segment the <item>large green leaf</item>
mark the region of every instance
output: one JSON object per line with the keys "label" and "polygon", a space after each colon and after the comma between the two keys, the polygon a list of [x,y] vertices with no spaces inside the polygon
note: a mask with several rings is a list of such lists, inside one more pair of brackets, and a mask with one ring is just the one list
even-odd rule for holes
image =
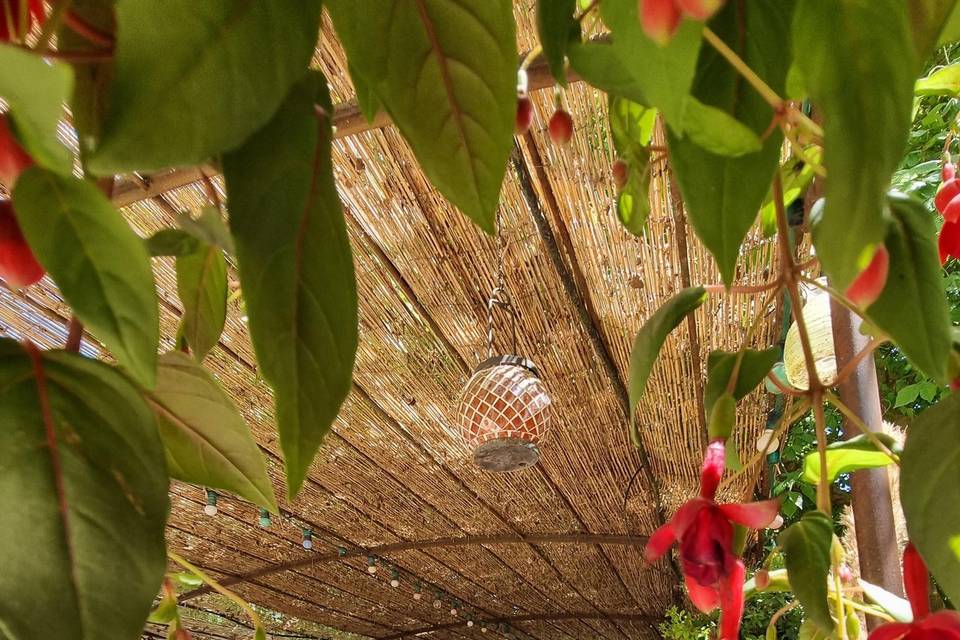
{"label": "large green leaf", "polygon": [[24,172],[18,180],[13,196],[18,221],[28,242],[39,261],[55,280],[62,294],[83,324],[110,349],[117,359],[139,383],[148,388],[154,386],[159,326],[155,288],[148,254],[144,245],[105,196],[91,183],[35,167]]}
{"label": "large green leaf", "polygon": [[613,67],[619,79],[623,77],[618,74],[625,72],[631,77],[642,95],[623,95],[633,100],[659,109],[668,123],[682,134],[686,107],[696,69],[698,52],[700,51],[702,24],[694,21],[684,21],[667,46],[659,46],[644,34],[637,13],[639,3],[635,0],[604,0],[600,6],[603,19],[613,32],[610,45],[594,45],[610,47],[620,64]]}
{"label": "large green leaf", "polygon": [[910,427],[901,461],[901,500],[911,541],[915,544],[939,585],[954,602],[960,601],[960,393],[955,393],[920,415]]}
{"label": "large green leaf", "polygon": [[955,7],[958,6],[956,0],[908,0],[907,4],[910,21],[911,33],[915,49],[917,61],[923,63],[932,53],[941,36],[946,35],[948,20]]}
{"label": "large green leaf", "polygon": [[135,386],[113,368],[73,353],[28,351],[12,340],[0,340],[0,474],[0,510],[3,514],[0,541],[0,636],[15,639],[98,640],[104,638],[131,639],[138,638],[165,571],[164,529],[168,508],[168,481],[154,419]]}
{"label": "large green leaf", "polygon": [[171,166],[199,163],[218,153],[235,147],[273,115],[291,87],[303,74],[313,54],[319,33],[321,0],[164,0],[119,0],[116,5],[117,37],[114,71],[106,120],[103,124],[100,143],[87,163],[91,170],[103,174],[134,170],[157,170]]}
{"label": "large green leaf", "polygon": [[11,119],[19,142],[39,165],[68,175],[72,169],[72,160],[66,148],[58,142],[57,134],[59,121],[64,116],[63,107],[72,90],[73,78],[70,66],[59,63],[49,64],[39,57],[12,45],[0,44],[0,98],[7,102]]}
{"label": "large green leaf", "polygon": [[[743,398],[762,382],[775,363],[780,359],[781,353],[779,348],[774,347],[761,351],[750,349],[744,351],[733,393],[735,401]],[[739,354],[715,350],[709,354],[707,364],[707,382],[704,392],[704,405],[706,416],[710,415],[713,405],[721,395],[725,393]]]}
{"label": "large green leaf", "polygon": [[[833,482],[839,474],[852,472],[861,469],[883,467],[892,463],[891,458],[885,453],[877,448],[867,436],[861,434],[847,440],[830,444],[826,449],[827,467],[827,477],[829,482]],[[804,457],[802,479],[811,484],[817,484],[821,474],[819,452],[814,451]],[[895,453],[899,453],[901,448],[891,435],[877,432],[876,436],[889,449]]]}
{"label": "large green leaf", "polygon": [[819,511],[810,511],[779,535],[778,541],[783,550],[791,588],[801,603],[807,618],[822,632],[829,633],[834,627],[834,622],[831,618],[827,596],[827,578],[831,563],[830,553],[833,536],[833,528],[831,518]]}
{"label": "large green leaf", "polygon": [[217,207],[208,206],[201,209],[200,215],[196,218],[191,217],[188,212],[181,212],[176,219],[178,224],[181,229],[202,241],[220,248],[230,254],[236,253],[232,236]]}
{"label": "large green leaf", "polygon": [[184,337],[198,361],[202,361],[207,353],[217,344],[224,327],[226,316],[226,303],[228,294],[226,262],[222,250],[216,246],[202,243],[197,250],[177,258],[176,265],[177,291],[183,306]]}
{"label": "large green leaf", "polygon": [[[742,240],[755,220],[778,165],[782,136],[778,128],[768,136],[759,150],[730,157],[715,152],[723,149],[715,145],[712,152],[704,148],[702,137],[710,127],[732,132],[732,127],[702,118],[692,121],[681,138],[674,124],[670,123],[669,145],[671,150],[671,159],[691,223],[695,231],[716,260],[725,283],[732,283]],[[790,23],[794,2],[777,0],[755,0],[749,3],[730,2],[710,23],[711,28],[761,77],[777,92],[782,92],[790,60]],[[775,112],[713,48],[704,48],[700,57],[693,94],[701,103],[734,117],[756,135],[763,133],[770,124]],[[702,133],[694,134],[694,126]],[[687,120],[691,118],[689,106]]]}
{"label": "large green leaf", "polygon": [[576,7],[576,0],[537,0],[537,30],[544,57],[547,59],[551,73],[561,86],[566,86],[566,74],[565,63],[567,50],[571,42],[579,41],[581,32],[579,22],[575,20],[574,15]]}
{"label": "large green leaf", "polygon": [[688,314],[694,311],[703,304],[707,296],[703,287],[691,287],[681,291],[668,300],[648,319],[635,337],[630,357],[629,380],[630,429],[634,442],[639,442],[639,434],[634,426],[633,413],[645,390],[650,373],[666,338]]}
{"label": "large green leaf", "polygon": [[689,97],[684,116],[684,130],[690,141],[704,151],[723,157],[737,157],[758,152],[764,147],[759,135],[750,128],[722,109],[705,104],[694,97]]}
{"label": "large green leaf", "polygon": [[891,194],[888,200],[890,216],[884,243],[889,253],[889,269],[886,285],[880,297],[867,310],[867,316],[871,322],[893,339],[909,359],[929,376],[943,383],[947,382],[947,365],[952,343],[950,322],[944,283],[938,258],[934,222],[921,203],[903,194]]}
{"label": "large green leaf", "polygon": [[376,95],[410,145],[425,173],[442,194],[486,231],[493,232],[501,185],[512,144],[516,105],[516,85],[517,55],[512,4],[509,0],[331,0],[326,3],[354,70]]}
{"label": "large green leaf", "polygon": [[330,155],[331,133],[329,118],[319,117],[315,104],[331,111],[323,76],[311,72],[296,85],[272,121],[239,149],[224,156],[224,170],[230,201],[231,221],[253,342],[262,373],[274,388],[280,437],[285,459],[289,496],[294,496],[302,484],[311,460],[351,387],[352,371],[357,342],[357,297],[352,258],[343,215],[334,183]]}
{"label": "large green leaf", "polygon": [[919,96],[936,95],[943,95],[955,97],[960,93],[960,64],[953,64],[938,69],[934,71],[927,76],[916,81],[914,88],[914,93]]}
{"label": "large green leaf", "polygon": [[830,174],[825,187],[826,204],[821,225],[814,235],[817,255],[835,287],[844,290],[872,256],[871,247],[881,241],[886,233],[883,215],[885,195],[892,173],[901,162],[910,125],[916,60],[909,30],[905,3],[900,0],[799,0],[793,26],[795,50],[803,53],[795,58],[806,88],[824,119],[824,158]]}
{"label": "large green leaf", "polygon": [[252,502],[276,512],[277,506],[262,454],[233,402],[204,368],[185,354],[171,351],[160,358],[156,388],[145,395],[158,418],[160,434],[166,450],[167,463],[171,476],[186,482],[230,491]]}
{"label": "large green leaf", "polygon": [[[960,40],[960,4],[954,4],[954,6],[941,30],[938,41],[938,45],[948,44]],[[937,0],[929,0],[934,2]]]}
{"label": "large green leaf", "polygon": [[648,104],[649,102],[640,83],[620,56],[620,49],[611,43],[586,42],[571,44],[567,52],[571,68],[587,83],[613,96],[621,97],[640,104]]}

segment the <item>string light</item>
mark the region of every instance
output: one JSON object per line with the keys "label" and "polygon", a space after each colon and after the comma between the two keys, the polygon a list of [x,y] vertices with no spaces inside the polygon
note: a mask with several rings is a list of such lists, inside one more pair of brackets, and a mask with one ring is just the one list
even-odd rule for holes
{"label": "string light", "polygon": [[367,572],[372,575],[377,572],[376,559],[374,556],[370,555],[367,558]]}
{"label": "string light", "polygon": [[342,558],[346,556],[347,554],[347,550],[344,546],[339,546],[338,549],[338,556]]}
{"label": "string light", "polygon": [[466,626],[469,628],[474,626],[474,620],[472,615],[470,615],[469,617],[468,615]]}
{"label": "string light", "polygon": [[303,537],[302,544],[303,548],[309,550],[313,548],[313,535],[311,530],[305,528],[302,532]]}
{"label": "string light", "polygon": [[417,601],[421,600],[422,596],[421,589],[422,591],[421,581],[417,580],[414,586],[413,599]]}
{"label": "string light", "polygon": [[266,528],[270,526],[271,522],[271,515],[269,511],[265,508],[261,508],[259,515],[259,524],[262,528]]}
{"label": "string light", "polygon": [[455,600],[450,604],[452,605],[450,611],[451,616],[458,616],[458,612],[459,602]]}
{"label": "string light", "polygon": [[487,633],[487,628],[485,624],[483,625],[481,625],[481,633]]}
{"label": "string light", "polygon": [[395,588],[400,586],[400,576],[399,572],[395,567],[391,571],[391,575],[390,586]]}
{"label": "string light", "polygon": [[206,504],[203,508],[204,513],[209,516],[214,516],[218,513],[217,502],[217,493],[207,488],[206,493]]}
{"label": "string light", "polygon": [[439,609],[442,605],[442,601],[441,597],[442,595],[440,591],[436,591],[435,594],[435,598],[433,602],[433,607]]}

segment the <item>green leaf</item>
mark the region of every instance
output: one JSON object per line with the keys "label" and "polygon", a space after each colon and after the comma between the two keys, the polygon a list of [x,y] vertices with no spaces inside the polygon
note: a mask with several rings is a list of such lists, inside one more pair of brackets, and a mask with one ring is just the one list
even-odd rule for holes
{"label": "green leaf", "polygon": [[[732,158],[709,151],[702,146],[706,135],[716,138],[724,131],[733,131],[733,127],[700,117],[685,128],[686,137],[670,122],[669,143],[671,159],[690,221],[696,233],[716,260],[725,284],[731,284],[743,239],[754,222],[778,165],[782,136],[778,128],[768,136],[759,150]],[[749,3],[728,3],[710,23],[711,28],[741,56],[749,66],[777,92],[783,92],[790,57],[790,21],[794,3],[777,0],[759,0]],[[695,97],[705,105],[723,111],[758,136],[768,128],[774,115],[773,110],[713,48],[704,48],[700,56],[693,92]],[[696,104],[687,108],[686,118],[690,119],[698,112]],[[706,127],[720,129],[711,133]]]}
{"label": "green leaf", "polygon": [[5,637],[68,640],[138,637],[161,583],[166,563],[164,529],[168,508],[168,480],[154,420],[135,386],[109,365],[71,353],[28,351],[16,342],[0,339],[0,446],[5,460],[0,479],[0,512],[4,513],[0,536],[0,594],[0,629]]}
{"label": "green leaf", "polygon": [[830,614],[827,596],[827,578],[831,562],[830,552],[833,538],[833,530],[831,518],[819,511],[811,511],[779,535],[778,541],[782,548],[791,587],[804,609],[807,619],[812,621],[822,632],[829,633],[835,626]]}
{"label": "green leaf", "polygon": [[631,433],[635,443],[639,441],[639,435],[634,424],[633,416],[636,406],[643,394],[651,371],[666,338],[688,314],[700,307],[706,299],[707,295],[704,287],[690,287],[681,291],[665,302],[644,324],[635,338],[630,357],[629,380],[629,394]]}
{"label": "green leaf", "polygon": [[558,83],[565,87],[567,83],[565,65],[566,53],[570,43],[579,41],[581,36],[580,23],[575,20],[576,0],[537,0],[537,30],[544,57],[547,59],[551,73]]}
{"label": "green leaf", "polygon": [[492,234],[501,185],[512,146],[516,104],[517,54],[512,2],[505,0],[330,0],[326,4],[354,69],[375,94],[409,143],[423,170],[440,192],[483,229]]}
{"label": "green leaf", "polygon": [[954,6],[948,17],[942,27],[938,42],[938,46],[955,42],[960,40],[960,4],[954,3]]}
{"label": "green leaf", "polygon": [[759,137],[754,131],[723,110],[703,103],[692,96],[688,101],[684,117],[684,129],[691,142],[705,151],[718,156],[737,157],[761,151],[763,145]]}
{"label": "green leaf", "polygon": [[148,622],[156,624],[169,624],[178,616],[178,604],[175,598],[163,598],[156,607],[149,615]]}
{"label": "green leaf", "polygon": [[795,60],[802,73],[805,85],[825,122],[824,157],[830,176],[825,188],[826,204],[822,221],[814,235],[817,254],[834,287],[843,291],[865,266],[872,254],[871,248],[882,240],[885,233],[883,217],[885,195],[892,173],[901,162],[910,125],[914,82],[917,63],[909,31],[905,4],[900,0],[800,0],[793,25],[794,47],[803,54]]}
{"label": "green leaf", "polygon": [[99,145],[89,159],[88,167],[100,175],[135,170],[153,171],[176,165],[196,164],[236,146],[270,119],[294,82],[300,78],[312,58],[320,29],[320,0],[261,0],[255,1],[209,0],[199,3],[189,0],[122,0],[116,4],[117,39],[109,106]]}
{"label": "green leaf", "polygon": [[30,246],[39,261],[55,280],[62,294],[82,323],[109,348],[119,361],[142,386],[152,388],[156,373],[156,353],[159,336],[159,324],[154,282],[148,255],[144,245],[105,196],[91,183],[35,167],[24,172],[18,180],[13,195],[17,219]]}
{"label": "green leaf", "polygon": [[903,622],[912,622],[913,619],[912,608],[909,601],[865,580],[860,577],[859,585],[863,590],[864,594],[870,601],[879,606],[896,620]]}
{"label": "green leaf", "polygon": [[758,593],[769,593],[790,592],[790,587],[786,569],[769,570],[769,585],[761,591],[757,590],[755,577],[751,578],[744,583],[744,597],[748,598]]}
{"label": "green leaf", "polygon": [[333,180],[330,152],[331,132],[329,119],[316,116],[315,103],[330,108],[324,79],[319,73],[310,73],[296,85],[272,121],[239,149],[226,155],[223,162],[231,209],[231,220],[252,338],[263,376],[274,387],[280,438],[285,459],[289,496],[295,496],[304,479],[310,462],[351,387],[352,372],[357,342],[357,297],[352,258],[343,215]]}
{"label": "green leaf", "polygon": [[623,70],[631,77],[644,98],[628,95],[623,96],[646,105],[658,108],[668,123],[682,134],[684,126],[684,116],[696,68],[697,55],[700,50],[702,24],[694,21],[684,21],[667,46],[660,46],[647,37],[643,31],[637,14],[638,4],[635,0],[604,0],[600,6],[602,17],[612,32],[611,46],[620,63],[616,68],[618,76]]}
{"label": "green leaf", "polygon": [[620,58],[620,49],[612,44],[587,42],[570,44],[567,54],[571,68],[587,83],[613,96],[621,97],[640,104],[648,104],[648,100],[640,83],[633,74],[631,68]]}
{"label": "green leaf", "polygon": [[945,27],[952,12],[957,5],[956,0],[908,0],[907,5],[910,18],[911,33],[916,53],[916,59],[920,62],[926,61],[932,54],[940,36],[946,34]]}
{"label": "green leaf", "polygon": [[[733,395],[735,400],[741,400],[763,381],[767,374],[781,357],[780,348],[775,347],[760,351],[749,349],[744,351]],[[707,364],[707,382],[704,392],[704,403],[705,413],[709,416],[716,401],[726,390],[740,352],[730,353],[715,350],[709,354]]]}
{"label": "green leaf", "polygon": [[622,224],[634,235],[641,235],[644,229],[650,212],[649,195],[650,169],[650,155],[649,146],[656,120],[657,111],[621,97],[611,96],[609,106],[609,121],[612,137],[618,156],[627,165],[627,181],[617,197],[617,210]]}
{"label": "green leaf", "polygon": [[348,60],[348,68],[355,91],[359,109],[368,123],[372,123],[377,114],[382,108],[380,101],[375,92],[366,82],[363,77],[355,72]]}
{"label": "green leaf", "polygon": [[[708,434],[711,440],[719,438],[726,440],[731,436],[736,422],[736,402],[732,394],[724,393],[715,400],[709,412]],[[735,446],[728,444],[726,458],[729,466],[736,466],[740,465],[738,453]]]}
{"label": "green leaf", "polygon": [[177,258],[176,271],[178,295],[183,305],[184,336],[197,361],[202,361],[206,355],[218,342],[226,321],[226,302],[228,293],[226,260],[221,249],[213,245],[202,245],[195,251]]}
{"label": "green leaf", "polygon": [[180,229],[167,228],[158,231],[148,238],[143,240],[147,251],[151,257],[172,256],[176,257],[196,252],[203,244],[195,237]]}
{"label": "green leaf", "polygon": [[220,248],[230,254],[235,253],[234,243],[230,232],[217,207],[208,206],[201,209],[200,216],[194,220],[186,211],[177,216],[177,222],[180,228],[202,241]]}
{"label": "green leaf", "polygon": [[960,394],[954,393],[920,415],[910,427],[901,461],[901,499],[911,541],[915,544],[937,582],[952,601],[960,601]]}
{"label": "green leaf", "polygon": [[865,311],[869,321],[892,338],[911,362],[933,379],[943,383],[947,382],[947,364],[951,346],[950,322],[945,289],[937,252],[934,221],[921,203],[901,194],[892,194],[888,197],[890,220],[884,243],[889,253],[889,270],[886,284],[879,298]]}
{"label": "green leaf", "polygon": [[268,477],[264,457],[238,411],[229,397],[206,370],[187,355],[179,352],[170,352],[160,357],[156,389],[146,393],[147,401],[156,414],[171,476],[185,482],[230,491],[276,513],[277,507],[272,485]]}
{"label": "green leaf", "polygon": [[904,387],[897,393],[894,406],[896,408],[912,404],[918,399],[920,392],[920,388],[919,384],[912,384]]}
{"label": "green leaf", "polygon": [[[813,166],[796,156],[792,156],[789,160],[780,167],[780,171],[783,193],[783,205],[785,210],[797,200],[803,196],[815,177]],[[761,208],[760,215],[761,226],[765,237],[772,237],[776,232],[776,207],[771,189],[768,193]],[[806,155],[814,162],[820,162],[822,158],[822,149],[815,145],[810,145],[805,148]]]}
{"label": "green leaf", "polygon": [[39,165],[69,176],[73,166],[72,159],[66,147],[59,143],[57,135],[59,121],[64,115],[63,106],[72,92],[73,76],[70,66],[60,63],[48,63],[40,57],[12,45],[0,44],[0,98],[7,102],[9,113],[17,140]]}
{"label": "green leaf", "polygon": [[939,68],[927,76],[916,81],[914,88],[914,93],[919,96],[940,95],[956,97],[960,94],[960,64],[954,64],[948,66]]}
{"label": "green leaf", "polygon": [[[839,474],[852,472],[861,469],[874,468],[887,466],[893,462],[883,451],[878,450],[870,439],[861,434],[847,440],[830,444],[826,448],[828,482],[833,482]],[[802,481],[815,485],[819,482],[821,469],[820,464],[819,453],[815,451],[804,456]],[[892,436],[884,433],[876,433],[875,437],[894,453],[900,453],[901,447]]]}

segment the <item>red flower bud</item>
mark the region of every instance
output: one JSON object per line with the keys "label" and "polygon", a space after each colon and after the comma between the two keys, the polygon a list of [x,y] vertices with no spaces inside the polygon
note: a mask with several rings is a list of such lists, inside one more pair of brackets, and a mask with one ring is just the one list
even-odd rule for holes
{"label": "red flower bud", "polygon": [[941,181],[946,182],[954,178],[956,174],[956,165],[951,162],[946,162],[941,169]]}
{"label": "red flower bud", "polygon": [[[42,24],[45,19],[43,4],[42,0],[0,0],[0,42],[8,42],[15,38],[19,39],[33,28],[34,24]],[[27,25],[22,25],[20,21],[22,2],[28,2]]]}
{"label": "red flower bud", "polygon": [[572,138],[573,132],[573,120],[571,115],[562,108],[558,108],[549,121],[549,133],[553,142],[558,145],[567,143]]}
{"label": "red flower bud", "polygon": [[662,46],[667,44],[678,28],[681,20],[681,13],[679,8],[673,0],[641,0],[640,8],[641,12],[640,19],[644,32],[653,40]]}
{"label": "red flower bud", "polygon": [[882,244],[876,250],[869,264],[855,279],[846,290],[846,295],[849,300],[858,306],[867,307],[877,300],[882,292],[887,279],[889,267],[889,254],[886,248]]}
{"label": "red flower bud", "polygon": [[22,148],[14,136],[10,128],[8,119],[6,115],[0,115],[0,183],[4,184],[11,191],[21,172],[34,164],[33,160]]}
{"label": "red flower bud", "polygon": [[517,108],[515,122],[515,135],[524,135],[528,130],[532,121],[532,104],[528,96],[518,97],[517,104]]}
{"label": "red flower bud", "polygon": [[628,166],[623,160],[617,159],[612,166],[612,173],[617,190],[620,191],[625,187],[628,179]]}
{"label": "red flower bud", "polygon": [[852,583],[854,580],[854,575],[850,567],[845,564],[841,564],[838,568],[838,573],[840,578],[843,583],[848,584]]}
{"label": "red flower bud", "polygon": [[687,17],[702,21],[709,19],[722,5],[722,0],[675,0],[676,4],[682,13]]}
{"label": "red flower bud", "polygon": [[960,222],[945,222],[941,228],[938,241],[939,255],[941,264],[945,264],[948,258],[953,258],[960,259]]}
{"label": "red flower bud", "polygon": [[939,212],[943,213],[948,204],[958,195],[960,195],[960,179],[952,178],[943,182],[936,193],[934,201],[936,207]]}
{"label": "red flower bud", "polygon": [[0,277],[9,285],[15,287],[24,287],[38,282],[44,275],[44,269],[37,261],[25,240],[15,217],[12,205],[9,200],[0,200]]}

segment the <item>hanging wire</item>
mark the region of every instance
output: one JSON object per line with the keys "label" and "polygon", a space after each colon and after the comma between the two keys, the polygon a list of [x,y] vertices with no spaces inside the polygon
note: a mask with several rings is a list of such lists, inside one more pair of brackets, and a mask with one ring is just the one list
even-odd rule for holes
{"label": "hanging wire", "polygon": [[511,354],[517,354],[517,316],[512,304],[511,298],[507,288],[505,276],[505,244],[503,236],[502,217],[498,211],[496,218],[496,233],[495,237],[497,258],[496,285],[492,291],[487,303],[487,334],[488,358],[494,355],[495,330],[494,323],[494,308],[499,307],[510,315],[512,339],[511,346]]}

